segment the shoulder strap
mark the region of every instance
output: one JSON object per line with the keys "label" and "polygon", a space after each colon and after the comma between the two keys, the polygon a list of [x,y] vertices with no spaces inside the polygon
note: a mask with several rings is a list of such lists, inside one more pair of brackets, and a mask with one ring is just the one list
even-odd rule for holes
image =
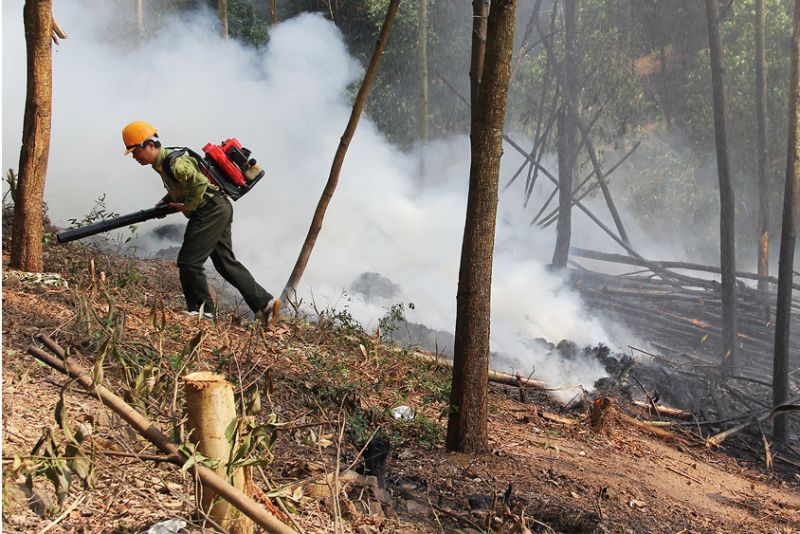
{"label": "shoulder strap", "polygon": [[166,155],[164,161],[164,170],[174,181],[175,177],[173,169],[174,161],[179,157],[189,152],[189,149],[185,147],[164,147],[170,151]]}
{"label": "shoulder strap", "polygon": [[164,172],[175,181],[173,166],[176,159],[184,155],[188,155],[197,162],[201,172],[208,178],[213,187],[211,191],[215,194],[219,194],[227,190],[220,186],[219,182],[212,174],[212,169],[204,158],[196,152],[186,147],[164,147],[169,151],[165,157],[163,164]]}

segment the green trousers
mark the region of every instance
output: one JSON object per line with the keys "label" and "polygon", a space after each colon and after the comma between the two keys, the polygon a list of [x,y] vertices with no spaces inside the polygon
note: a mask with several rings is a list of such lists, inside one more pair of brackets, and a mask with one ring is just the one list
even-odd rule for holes
{"label": "green trousers", "polygon": [[185,231],[183,243],[177,258],[181,285],[189,311],[197,311],[204,304],[204,312],[214,312],[214,304],[209,291],[203,265],[209,257],[218,273],[229,283],[238,290],[252,311],[256,312],[265,308],[272,296],[256,282],[251,274],[235,257],[232,247],[231,228],[233,217],[233,209],[229,200],[221,195],[208,198],[206,202],[191,215]]}

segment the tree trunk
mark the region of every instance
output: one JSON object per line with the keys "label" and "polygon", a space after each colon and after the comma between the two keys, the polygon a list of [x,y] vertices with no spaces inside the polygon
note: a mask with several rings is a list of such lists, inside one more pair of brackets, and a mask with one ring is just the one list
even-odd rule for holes
{"label": "tree trunk", "polygon": [[474,116],[477,106],[478,92],[481,82],[482,76],[486,43],[487,21],[489,10],[489,0],[473,0],[473,29],[471,55],[470,86],[471,89],[470,98],[471,113],[474,121]]}
{"label": "tree trunk", "polygon": [[221,36],[225,39],[229,39],[228,16],[228,4],[227,0],[218,0],[218,13],[220,24],[220,28]]}
{"label": "tree trunk", "polygon": [[671,131],[674,123],[674,118],[672,102],[672,94],[671,79],[667,62],[667,57],[665,45],[659,46],[659,58],[660,68],[659,77],[665,121],[665,127],[668,132]]}
{"label": "tree trunk", "polygon": [[[773,402],[775,406],[786,402],[789,395],[789,352],[793,269],[798,211],[798,198],[800,194],[800,128],[800,0],[795,0],[794,13],[794,26],[791,44],[791,73],[789,113],[787,163],[779,260],[779,268],[774,353],[773,382]],[[777,416],[774,421],[773,432],[773,440],[785,442],[787,438],[787,425],[785,417]]]}
{"label": "tree trunk", "polygon": [[554,267],[563,268],[567,266],[571,236],[571,223],[573,179],[573,173],[576,159],[578,94],[577,19],[578,0],[563,2],[565,33],[565,53],[563,78],[565,85],[564,94],[567,101],[562,104],[559,114],[559,133],[557,144],[559,187],[559,216],[556,229],[556,243],[552,261]]}
{"label": "tree trunk", "polygon": [[709,41],[713,95],[714,122],[717,162],[720,192],[720,257],[721,275],[723,351],[721,365],[731,371],[735,368],[736,363],[736,314],[735,259],[735,213],[734,194],[730,174],[727,137],[727,101],[724,74],[725,70],[717,0],[706,0],[706,5]]}
{"label": "tree trunk", "polygon": [[[233,387],[222,375],[206,372],[197,372],[184,376],[185,392],[189,427],[191,431],[191,440],[203,455],[219,462],[214,471],[238,490],[243,491],[245,486],[245,472],[240,468],[231,471],[227,465],[237,444],[228,440],[226,434],[237,418]],[[228,502],[219,498],[212,490],[202,486],[201,508],[210,518],[227,532],[238,534],[253,534],[253,522]]]}
{"label": "tree trunk", "polygon": [[[758,185],[759,204],[758,219],[759,230],[758,253],[758,274],[763,277],[769,276],[769,207],[768,198],[769,190],[767,164],[768,151],[767,144],[767,97],[766,56],[764,44],[764,35],[765,19],[764,0],[756,0],[755,36],[756,104],[757,135]],[[766,290],[770,287],[767,279],[759,279],[758,286],[759,290]]]}
{"label": "tree trunk", "polygon": [[390,0],[385,19],[374,51],[360,88],[356,97],[348,124],[341,138],[326,185],[317,206],[307,235],[296,263],[282,293],[281,299],[295,299],[297,287],[306,267],[320,231],[325,213],[338,183],[339,176],[348,146],[353,137],[373,83],[382,54],[387,42],[400,0]]}
{"label": "tree trunk", "polygon": [[419,130],[420,140],[423,145],[427,143],[428,137],[428,66],[427,43],[427,33],[428,21],[427,6],[428,0],[419,0],[419,41],[418,45],[420,102],[419,111]]}
{"label": "tree trunk", "polygon": [[428,115],[429,111],[428,106],[428,55],[427,51],[428,11],[427,6],[429,0],[419,0],[418,29],[418,54],[419,68],[418,72],[419,94],[419,138],[421,146],[420,155],[420,178],[424,181],[426,177],[426,155],[425,146],[428,142]]}
{"label": "tree trunk", "polygon": [[269,0],[270,18],[272,26],[278,23],[278,13],[277,0]]}
{"label": "tree trunk", "polygon": [[14,208],[10,264],[12,268],[32,272],[39,272],[43,269],[42,250],[43,228],[43,199],[49,152],[52,106],[52,48],[51,41],[52,23],[51,0],[27,0],[23,9],[27,56],[27,89],[17,188]]}
{"label": "tree trunk", "polygon": [[[492,265],[498,197],[498,186],[504,121],[508,91],[516,9],[516,0],[493,0],[488,16],[485,64],[477,97],[477,106],[472,115],[470,181],[459,276],[453,372],[447,435],[447,449],[465,452],[482,452],[488,449],[487,417],[488,413],[488,370]],[[480,38],[477,30],[472,39]]]}
{"label": "tree trunk", "polygon": [[143,33],[144,28],[143,27],[143,0],[135,0],[135,6],[137,26],[137,30],[140,34]]}

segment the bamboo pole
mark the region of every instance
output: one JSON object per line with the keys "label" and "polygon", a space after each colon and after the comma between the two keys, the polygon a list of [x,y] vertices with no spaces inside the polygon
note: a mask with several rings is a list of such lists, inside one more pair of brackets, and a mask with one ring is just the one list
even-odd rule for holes
{"label": "bamboo pole", "polygon": [[[233,439],[229,440],[226,433],[237,418],[233,387],[222,375],[208,372],[196,372],[184,376],[185,394],[188,416],[188,424],[191,431],[190,438],[197,446],[197,450],[207,457],[219,461],[218,465],[213,470],[219,476],[227,480],[239,491],[243,491],[245,486],[244,472],[240,467],[229,474],[230,469],[227,465],[236,445]],[[217,499],[217,494],[210,488],[203,486],[201,502],[202,510],[217,524],[227,532],[238,534],[253,534],[253,524],[251,520],[240,513],[226,501]]]}
{"label": "bamboo pole", "polygon": [[[40,335],[36,338],[55,353],[57,358],[33,345],[28,347],[28,353],[52,368],[76,380],[91,396],[95,397],[125,420],[140,434],[169,456],[170,461],[182,466],[187,460],[179,451],[178,446],[172,442],[150,421],[135,410],[122,399],[103,386],[94,383],[91,374],[77,364],[71,358],[67,358],[64,349],[47,336]],[[190,469],[202,482],[205,486],[224,498],[250,518],[268,533],[283,534],[295,534],[294,530],[284,524],[268,512],[260,505],[221,478],[213,471],[199,464],[194,464]]]}

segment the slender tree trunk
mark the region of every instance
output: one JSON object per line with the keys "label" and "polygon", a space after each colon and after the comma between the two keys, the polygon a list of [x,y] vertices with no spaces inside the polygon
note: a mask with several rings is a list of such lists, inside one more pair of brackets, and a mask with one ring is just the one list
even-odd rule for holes
{"label": "slender tree trunk", "polygon": [[559,108],[557,118],[558,133],[556,140],[556,145],[558,168],[558,183],[559,215],[556,226],[556,242],[552,262],[553,267],[566,268],[571,240],[571,231],[572,177],[571,168],[572,162],[569,152],[570,140],[568,140],[568,132],[566,114],[566,107],[562,104]]}
{"label": "slender tree trunk", "polygon": [[563,268],[567,266],[571,236],[571,225],[573,174],[576,159],[578,95],[579,91],[577,45],[577,18],[578,0],[564,2],[563,7],[565,31],[565,52],[563,81],[567,87],[563,88],[566,101],[562,105],[559,114],[559,134],[557,142],[559,185],[559,217],[556,227],[556,243],[552,263],[554,267]]}
{"label": "slender tree trunk", "polygon": [[224,40],[229,38],[228,17],[228,4],[227,0],[218,0],[218,13],[220,24],[221,37],[222,36]]}
{"label": "slender tree trunk", "polygon": [[[492,265],[498,196],[498,187],[504,119],[508,92],[516,10],[516,0],[493,0],[488,17],[485,62],[476,108],[472,114],[470,182],[459,276],[453,373],[447,434],[447,449],[465,452],[482,452],[488,449],[488,370]],[[472,39],[479,38],[476,31]]]}
{"label": "slender tree trunk", "polygon": [[27,54],[27,89],[18,177],[13,219],[10,267],[31,272],[39,272],[43,269],[42,250],[43,226],[43,199],[49,152],[52,106],[52,46],[51,41],[52,23],[51,0],[26,0],[23,11]]}
{"label": "slender tree trunk", "polygon": [[278,11],[277,0],[269,0],[270,18],[272,26],[278,23]]}
{"label": "slender tree trunk", "polygon": [[[789,112],[787,163],[779,260],[779,269],[774,352],[773,383],[773,403],[776,407],[789,399],[789,355],[793,269],[800,190],[800,0],[795,0],[794,9],[794,26],[791,44],[791,76]],[[773,432],[773,440],[785,442],[787,438],[787,425],[785,417],[777,416],[774,421]]]}
{"label": "slender tree trunk", "polygon": [[[769,190],[767,164],[768,149],[767,144],[767,97],[766,56],[764,42],[765,13],[764,6],[764,0],[756,0],[755,37],[756,103],[758,179],[759,203],[758,219],[759,231],[758,254],[758,275],[765,277],[769,276],[769,209],[768,196]],[[765,278],[758,281],[758,289],[765,290],[769,289],[769,283]]]}
{"label": "slender tree trunk", "polygon": [[428,21],[427,6],[428,0],[419,0],[419,41],[418,45],[420,102],[419,111],[419,130],[420,140],[423,145],[427,143],[428,137],[428,66],[427,43],[427,33]]}
{"label": "slender tree trunk", "polygon": [[597,179],[605,200],[621,238],[626,243],[630,244],[630,241],[612,197],[609,190],[606,176],[602,169],[592,142],[589,136],[589,129],[581,124],[579,116],[577,122],[578,129],[581,134],[583,141],[588,153]]}
{"label": "slender tree trunk", "polygon": [[140,34],[143,33],[144,28],[143,27],[143,0],[135,0],[135,6],[137,26],[137,30]]}
{"label": "slender tree trunk", "polygon": [[471,113],[474,121],[474,116],[477,105],[478,92],[481,82],[482,76],[486,43],[487,21],[489,10],[489,0],[473,0],[473,30],[471,54],[471,59],[470,82],[471,92],[470,97]]}
{"label": "slender tree trunk", "polygon": [[706,4],[713,92],[714,126],[715,131],[717,164],[720,192],[720,256],[722,296],[722,330],[723,346],[722,365],[732,371],[736,364],[736,321],[735,236],[735,214],[734,193],[730,175],[727,135],[727,100],[724,75],[725,71],[717,0],[706,0]]}
{"label": "slender tree trunk", "polygon": [[428,67],[427,41],[428,19],[428,10],[427,8],[428,0],[419,0],[418,33],[419,37],[418,48],[419,72],[418,70],[419,93],[419,137],[422,148],[420,152],[420,176],[424,181],[426,173],[425,157],[426,153],[424,148],[428,141]]}
{"label": "slender tree trunk", "polygon": [[665,45],[659,46],[659,55],[660,71],[659,76],[662,99],[666,130],[670,132],[674,123],[674,118],[672,102],[672,95],[671,80],[665,47]]}
{"label": "slender tree trunk", "polygon": [[281,299],[295,299],[297,287],[306,267],[320,231],[325,213],[338,183],[339,176],[346,152],[353,137],[372,85],[375,78],[382,54],[388,40],[400,0],[390,0],[385,19],[374,51],[360,88],[355,100],[349,121],[342,136],[334,158],[328,180],[317,206],[307,235],[296,263],[282,293]]}

